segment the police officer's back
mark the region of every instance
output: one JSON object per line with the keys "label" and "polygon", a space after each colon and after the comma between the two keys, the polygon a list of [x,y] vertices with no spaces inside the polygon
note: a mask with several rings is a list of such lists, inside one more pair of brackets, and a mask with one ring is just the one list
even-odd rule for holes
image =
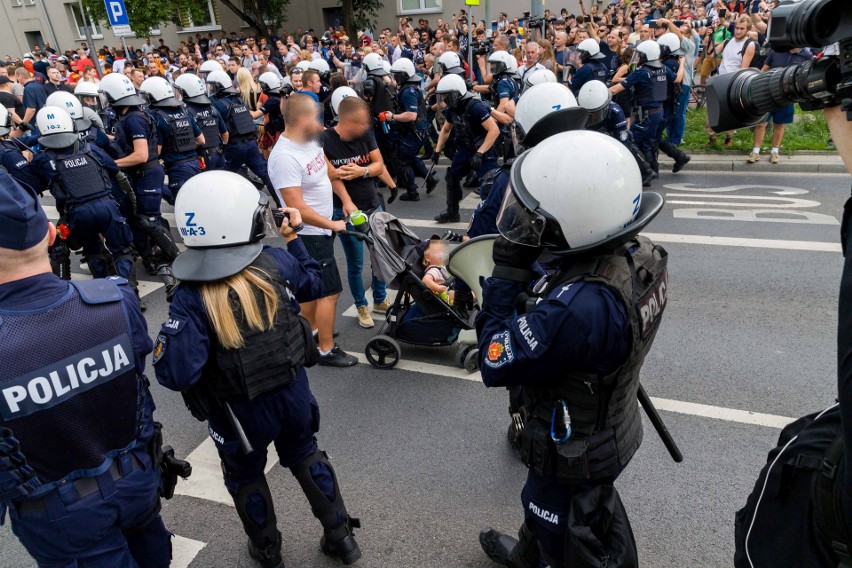
{"label": "police officer's back", "polygon": [[[57,235],[32,191],[19,185],[5,172],[0,172],[0,315],[0,389],[5,394],[0,401],[0,519],[8,509],[14,533],[40,566],[91,566],[167,568],[171,559],[170,535],[159,516],[159,442],[152,416],[154,406],[144,375],[145,358],[152,348],[145,322],[131,288],[120,278],[68,283],[51,274],[47,248]],[[61,340],[46,330],[74,330]]]}
{"label": "police officer's back", "polygon": [[225,123],[221,116],[208,98],[206,85],[200,77],[190,74],[182,74],[175,82],[175,86],[187,108],[199,126],[204,137],[204,142],[198,146],[196,150],[204,165],[204,170],[216,170],[224,168],[224,159],[222,145],[224,136],[228,131]]}
{"label": "police officer's back", "polygon": [[94,119],[100,120],[94,111],[83,106],[78,97],[65,91],[58,91],[47,97],[46,106],[52,106],[62,108],[72,117],[80,141],[88,144],[97,146],[112,156],[115,150],[106,134],[103,130],[102,125],[98,126]]}
{"label": "police officer's back", "polygon": [[576,50],[579,55],[582,65],[573,76],[570,83],[570,87],[573,93],[577,96],[582,88],[588,81],[595,80],[607,82],[608,70],[605,60],[606,56],[600,51],[600,45],[597,40],[590,38],[585,40],[578,45]]}
{"label": "police officer's back", "polygon": [[[493,246],[494,271],[483,285],[483,307],[476,320],[483,381],[489,387],[521,385],[527,421],[521,436],[520,455],[530,469],[522,496],[526,519],[518,541],[492,530],[481,533],[480,541],[489,558],[506,566],[533,568],[541,561],[553,567],[567,567],[572,546],[583,546],[568,534],[583,527],[568,524],[572,508],[594,499],[595,495],[614,495],[614,503],[620,503],[611,484],[632,458],[643,438],[637,398],[640,368],[652,344],[665,305],[667,276],[665,250],[636,235],[663,207],[660,195],[642,192],[640,173],[626,147],[611,138],[595,132],[576,131],[554,135],[519,157],[512,166],[512,199],[506,199],[497,224],[501,234]],[[606,516],[626,532],[618,535],[598,535],[612,561],[619,566],[635,566],[635,547],[623,507],[614,504]],[[544,249],[554,256],[555,273],[537,284],[525,311],[516,314],[517,301],[532,279],[531,266]],[[596,503],[586,514],[574,511],[579,524],[588,523],[586,530],[601,531]],[[593,175],[578,171],[576,163],[583,163]],[[609,548],[614,543],[627,543],[623,549]]]}
{"label": "police officer's back", "polygon": [[30,163],[22,153],[22,149],[27,148],[10,138],[9,135],[13,127],[11,115],[5,107],[0,106],[0,169],[4,169],[19,183],[24,185],[33,190],[38,191],[39,184],[38,179],[32,170]]}

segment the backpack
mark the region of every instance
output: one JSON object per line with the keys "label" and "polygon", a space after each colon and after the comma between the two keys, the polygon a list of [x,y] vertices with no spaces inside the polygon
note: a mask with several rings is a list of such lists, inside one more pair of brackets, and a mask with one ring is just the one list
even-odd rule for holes
{"label": "backpack", "polygon": [[735,514],[735,568],[851,568],[848,545],[848,532],[842,519],[840,496],[845,477],[842,465],[844,453],[839,403],[820,412],[805,416],[786,426],[780,434],[777,447],[773,448],[744,507]]}
{"label": "backpack", "polygon": [[[749,67],[752,68],[761,69],[768,53],[763,53],[761,46],[758,42],[750,38],[747,38],[739,55],[743,57],[750,44],[755,44],[755,52]],[[734,38],[727,38],[723,45],[723,52],[727,45]]]}

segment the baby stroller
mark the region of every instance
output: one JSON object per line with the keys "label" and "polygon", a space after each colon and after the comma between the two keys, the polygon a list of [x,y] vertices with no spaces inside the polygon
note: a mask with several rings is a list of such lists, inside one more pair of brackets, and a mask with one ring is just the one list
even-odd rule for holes
{"label": "baby stroller", "polygon": [[[423,346],[449,346],[455,343],[461,331],[473,329],[470,319],[462,316],[450,305],[430,291],[422,281],[424,275],[423,256],[429,240],[423,241],[395,217],[387,212],[375,212],[369,218],[367,232],[349,232],[365,240],[371,253],[372,268],[375,276],[387,283],[388,287],[398,290],[378,335],[370,339],[365,348],[365,355],[372,366],[383,369],[393,368],[401,358],[401,348],[399,342]],[[456,363],[471,372],[478,369],[478,354],[474,346],[462,345],[456,355]]]}

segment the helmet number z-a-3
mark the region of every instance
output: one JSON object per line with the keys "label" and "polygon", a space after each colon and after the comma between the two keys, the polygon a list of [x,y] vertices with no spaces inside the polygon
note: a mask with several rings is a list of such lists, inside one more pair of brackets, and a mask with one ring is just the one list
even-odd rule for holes
{"label": "helmet number z-a-3", "polygon": [[195,212],[185,212],[184,214],[186,218],[184,226],[180,227],[180,232],[182,236],[202,236],[206,235],[206,231],[203,226],[199,226],[195,220]]}

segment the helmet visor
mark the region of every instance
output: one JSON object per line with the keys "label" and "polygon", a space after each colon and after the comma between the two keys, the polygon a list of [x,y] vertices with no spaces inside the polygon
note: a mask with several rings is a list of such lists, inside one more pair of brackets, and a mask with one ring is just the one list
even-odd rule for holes
{"label": "helmet visor", "polygon": [[511,126],[512,141],[515,153],[518,156],[524,152],[525,148],[523,142],[525,135],[523,127],[516,121],[514,121]]}
{"label": "helmet visor", "polygon": [[498,75],[505,72],[507,68],[505,63],[501,61],[495,61],[490,64],[491,75]]}
{"label": "helmet visor", "polygon": [[511,242],[521,245],[532,246],[541,246],[542,238],[546,224],[545,216],[529,210],[517,199],[511,182],[506,191],[497,219],[497,228],[501,235]]}
{"label": "helmet visor", "polygon": [[251,237],[249,242],[256,242],[265,238],[272,238],[280,234],[271,209],[269,196],[264,193],[260,193],[257,209],[255,211]]}
{"label": "helmet visor", "polygon": [[461,97],[460,93],[453,91],[450,92],[437,94],[437,99],[439,108],[452,110]]}

